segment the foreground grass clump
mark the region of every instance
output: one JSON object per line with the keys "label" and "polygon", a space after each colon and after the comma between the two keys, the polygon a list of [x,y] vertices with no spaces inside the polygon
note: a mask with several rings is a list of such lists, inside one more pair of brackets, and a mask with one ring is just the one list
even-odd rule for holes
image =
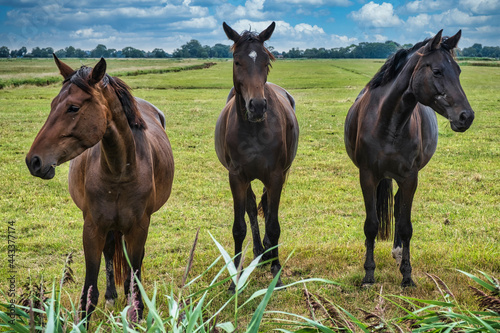
{"label": "foreground grass clump", "polygon": [[[284,87],[294,96],[300,129],[299,148],[282,195],[279,214],[281,226],[280,249],[283,258],[290,257],[281,275],[285,285],[313,277],[337,281],[339,285],[312,282],[307,284],[308,291],[334,303],[364,323],[364,311],[372,313],[380,302],[380,294],[427,300],[442,300],[441,292],[427,274],[438,277],[448,285],[461,309],[472,311],[483,311],[469,286],[471,280],[459,271],[484,272],[490,276],[500,276],[500,216],[497,211],[500,200],[500,106],[500,67],[462,66],[461,83],[477,116],[467,133],[453,133],[447,120],[439,116],[439,141],[436,154],[419,175],[419,184],[413,206],[412,268],[417,288],[400,289],[401,276],[391,255],[392,242],[378,242],[375,249],[376,281],[374,288],[362,289],[364,249],[364,210],[357,169],[344,152],[343,125],[347,111],[362,88],[383,64],[381,60],[345,60],[313,60],[275,61],[268,80]],[[201,277],[188,286],[185,296],[207,287],[224,266],[221,259],[212,270],[204,272],[220,254],[209,233],[226,249],[234,248],[231,231],[233,220],[232,200],[226,172],[215,155],[213,139],[215,123],[232,85],[232,61],[221,61],[209,68],[160,74],[152,73],[122,77],[133,89],[134,95],[152,102],[164,112],[176,165],[172,194],[166,205],[152,217],[145,253],[142,284],[149,298],[157,290],[156,306],[165,320],[171,289],[178,295],[193,237],[199,228],[200,234],[190,275]],[[62,81],[43,87],[29,85],[0,89],[0,236],[0,253],[6,258],[8,247],[6,239],[8,223],[12,222],[16,235],[16,295],[20,297],[26,276],[43,277],[50,282],[55,278],[57,295],[61,268],[69,252],[73,252],[74,283],[64,284],[60,307],[70,311],[78,301],[86,272],[81,238],[83,223],[81,212],[73,203],[67,189],[68,164],[59,165],[54,180],[44,181],[30,176],[24,160],[33,140],[47,117],[52,99],[59,93]],[[59,76],[52,59],[0,62],[0,78],[26,76],[30,77]],[[311,313],[305,302],[302,284],[274,293],[266,307],[267,311],[282,311],[310,318]],[[127,60],[109,59],[110,74],[203,64],[203,60]],[[272,278],[268,268],[253,270],[251,283],[239,296],[238,305],[259,290],[267,290]],[[205,306],[211,317],[230,299],[223,286],[210,290]],[[255,299],[238,309],[238,325],[240,329],[247,327],[262,299]],[[408,313],[386,300],[385,318],[401,318]],[[234,322],[234,302],[219,313],[218,323]],[[0,267],[0,291],[8,291],[9,270],[5,261]],[[277,328],[273,320],[276,315],[265,312],[261,331]],[[93,315],[92,321],[107,323],[109,314],[103,310]],[[116,310],[127,307],[127,296],[120,290]],[[104,262],[98,282],[100,292],[105,290]],[[51,284],[46,282],[47,297],[54,298]],[[67,60],[74,69],[82,65],[79,60]],[[85,59],[85,65],[93,66],[99,60]],[[252,188],[260,195],[262,188],[257,182]],[[406,303],[398,298],[390,298],[402,307]],[[105,308],[102,296],[98,308]],[[0,292],[0,301],[9,302]],[[251,257],[253,249],[248,249],[247,258]]]}
{"label": "foreground grass clump", "polygon": [[[241,306],[238,301],[238,296],[249,286],[251,273],[259,266],[263,255],[259,255],[242,271],[241,267],[234,267],[233,259],[216,240],[212,238],[221,254],[201,275],[188,282],[187,278],[192,267],[194,253],[198,239],[197,233],[180,287],[174,295],[174,288],[165,291],[167,311],[165,315],[157,304],[157,289],[155,285],[152,298],[148,296],[141,282],[132,274],[138,289],[134,291],[133,282],[128,299],[128,305],[120,312],[116,314],[96,308],[96,312],[101,311],[106,318],[103,322],[89,320],[87,317],[80,320],[80,309],[76,309],[74,304],[79,302],[71,302],[71,309],[65,309],[61,302],[62,288],[64,283],[73,279],[70,265],[72,258],[68,256],[58,290],[53,284],[50,298],[45,296],[42,280],[36,293],[29,293],[28,297],[23,297],[20,301],[24,305],[6,304],[0,305],[8,311],[0,311],[0,317],[3,322],[0,327],[10,328],[12,332],[31,332],[35,331],[56,332],[87,332],[88,325],[97,332],[108,330],[130,332],[234,332],[243,330],[238,323],[238,314],[241,308],[256,298],[263,297],[246,328],[245,332],[258,332],[260,327],[266,306],[272,295],[279,278],[281,271],[273,279],[267,289],[255,292]],[[208,308],[211,302],[209,292],[219,292],[215,289],[225,289],[231,280],[235,285],[235,291],[221,308],[212,313],[213,309]],[[222,257],[225,263],[208,286],[196,291],[192,292],[190,286],[202,276],[212,269]],[[141,294],[147,310],[147,316],[143,322],[138,322],[134,300],[137,293]],[[232,321],[218,323],[219,313],[234,302],[234,316]],[[308,279],[293,284],[315,281],[327,283],[333,283],[322,279]],[[230,277],[220,278],[227,268]],[[123,246],[127,260],[125,243]],[[290,285],[279,288],[285,289]]]}
{"label": "foreground grass clump", "polygon": [[[403,332],[498,332],[500,328],[500,281],[483,273],[485,280],[465,272],[461,272],[476,282],[486,292],[470,285],[478,299],[483,311],[472,311],[462,308],[450,289],[439,277],[428,274],[442,295],[443,300],[425,300],[395,295],[383,295],[381,287],[378,303],[372,311],[364,311],[364,318],[358,318],[340,306],[318,294],[309,292],[306,286],[306,282],[334,283],[320,279],[310,279],[293,283],[303,285],[303,292],[306,306],[310,313],[309,317],[283,311],[266,311],[273,319],[267,322],[262,322],[266,307],[270,300],[281,272],[273,279],[268,288],[257,291],[249,298],[243,302],[239,302],[238,298],[249,285],[252,272],[260,265],[261,255],[254,259],[244,271],[234,266],[233,259],[216,240],[212,238],[221,254],[205,271],[202,275],[214,268],[215,264],[223,257],[225,264],[208,286],[194,292],[190,286],[202,276],[198,276],[188,282],[187,278],[192,267],[194,251],[199,237],[197,233],[185,270],[181,285],[174,293],[174,288],[164,290],[166,298],[166,311],[162,311],[157,301],[158,290],[155,285],[151,298],[137,278],[138,291],[131,289],[128,304],[121,312],[116,313],[96,308],[96,312],[102,312],[106,319],[102,321],[90,320],[91,331],[136,332],[260,332],[263,327],[286,332],[302,333],[307,332],[386,332],[390,331]],[[9,328],[11,332],[87,332],[87,317],[80,321],[80,312],[71,301],[71,309],[64,308],[61,302],[64,282],[72,279],[70,263],[68,259],[58,289],[53,284],[49,299],[42,290],[22,301],[30,305],[17,305],[14,312],[11,304],[1,304],[7,311],[0,311],[0,327]],[[210,308],[210,293],[225,290],[231,280],[236,285],[235,292],[220,309]],[[248,302],[263,297],[247,326],[239,325],[238,315]],[[146,307],[146,319],[138,323],[135,311],[134,296],[137,292],[141,294]],[[232,304],[234,308],[234,316],[231,321],[218,322],[219,314]],[[390,317],[385,310],[392,305],[407,313],[401,317]],[[225,278],[221,275],[227,270],[230,276]],[[287,288],[294,284],[280,288]]]}

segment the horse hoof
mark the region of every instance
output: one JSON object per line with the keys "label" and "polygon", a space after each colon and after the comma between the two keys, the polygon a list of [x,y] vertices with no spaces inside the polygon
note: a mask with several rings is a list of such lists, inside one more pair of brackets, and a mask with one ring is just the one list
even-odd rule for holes
{"label": "horse hoof", "polygon": [[404,288],[412,287],[416,287],[416,285],[411,278],[407,279],[403,279],[402,284],[401,282],[401,287]]}
{"label": "horse hoof", "polygon": [[374,278],[366,278],[366,277],[362,280],[361,287],[363,289],[372,287],[375,283],[375,282]]}
{"label": "horse hoof", "polygon": [[363,289],[367,289],[371,288],[374,284],[375,283],[367,283],[363,282],[361,285],[362,290]]}

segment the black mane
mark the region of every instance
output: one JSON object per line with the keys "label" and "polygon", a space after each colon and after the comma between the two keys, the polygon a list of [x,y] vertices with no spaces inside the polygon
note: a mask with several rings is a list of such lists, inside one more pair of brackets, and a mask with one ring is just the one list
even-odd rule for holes
{"label": "black mane", "polygon": [[369,89],[373,89],[377,87],[382,86],[393,80],[400,72],[408,60],[410,56],[418,50],[428,42],[431,39],[429,38],[423,41],[416,44],[412,47],[407,49],[401,49],[397,51],[387,59],[385,63],[375,75],[372,79],[368,84]]}
{"label": "black mane", "polygon": [[[383,86],[388,83],[395,79],[402,69],[407,62],[410,57],[423,46],[427,44],[431,38],[428,38],[423,41],[416,44],[412,47],[407,49],[401,49],[397,51],[387,59],[385,63],[375,75],[372,79],[367,86],[371,89],[381,86]],[[443,42],[440,44],[443,49],[449,52],[453,53],[445,42],[448,37],[443,37]]]}
{"label": "black mane", "polygon": [[[110,86],[116,94],[121,104],[128,121],[130,127],[138,129],[146,129],[146,122],[143,120],[137,107],[136,101],[130,91],[130,87],[125,82],[118,78],[106,74],[101,81],[103,87]],[[92,94],[93,86],[89,83],[89,79],[92,69],[91,67],[83,66],[77,70],[68,78],[63,83],[69,82],[74,84],[87,93]]]}

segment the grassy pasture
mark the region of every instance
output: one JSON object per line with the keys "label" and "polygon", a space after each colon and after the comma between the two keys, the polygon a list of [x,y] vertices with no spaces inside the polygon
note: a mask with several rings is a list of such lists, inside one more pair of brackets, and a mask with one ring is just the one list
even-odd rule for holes
{"label": "grassy pasture", "polygon": [[[477,305],[468,287],[470,281],[455,269],[476,273],[478,269],[498,278],[500,274],[500,90],[500,67],[462,66],[462,85],[476,114],[472,127],[465,133],[454,133],[445,119],[438,117],[440,134],[438,148],[431,162],[420,174],[420,180],[413,207],[412,263],[414,280],[418,287],[403,290],[399,287],[401,276],[390,254],[391,242],[378,242],[375,253],[377,285],[367,290],[359,288],[364,272],[364,208],[356,170],[344,151],[343,124],[347,111],[360,91],[383,63],[379,60],[287,60],[274,63],[268,80],[286,88],[296,99],[298,119],[301,131],[298,152],[282,196],[280,215],[281,222],[280,255],[282,262],[294,251],[284,268],[284,283],[311,277],[321,277],[341,283],[342,287],[319,284],[308,284],[308,289],[329,299],[361,318],[360,309],[370,311],[378,304],[378,293],[409,296],[424,299],[441,299],[440,293],[426,273],[437,275],[448,285],[460,303],[474,310]],[[232,201],[226,172],[217,159],[213,146],[213,133],[216,120],[232,84],[231,61],[222,60],[208,69],[122,77],[133,89],[133,94],[151,102],[164,111],[167,121],[167,132],[173,147],[176,169],[172,195],[166,205],[153,216],[144,259],[143,282],[149,292],[158,285],[160,304],[171,286],[179,285],[196,230],[200,227],[200,238],[194,260],[192,276],[200,274],[219,254],[209,236],[209,232],[232,254]],[[75,283],[66,286],[67,295],[76,303],[83,284],[85,271],[81,235],[83,221],[81,213],[73,203],[67,189],[68,164],[58,167],[54,180],[46,181],[32,177],[25,165],[24,159],[36,134],[43,124],[50,110],[50,102],[61,89],[59,83],[42,87],[27,85],[0,89],[0,290],[7,291],[7,227],[9,221],[15,221],[17,281],[18,287],[30,276],[37,279],[42,275],[47,282],[59,279],[66,255],[74,251]],[[52,60],[0,60],[0,82],[22,77],[41,78],[57,76],[57,69]],[[140,69],[156,69],[201,64],[201,60],[114,60],[108,60],[109,72],[123,74]],[[274,295],[268,309],[308,315],[301,287],[292,287]],[[272,278],[266,267],[257,271],[247,295],[267,286]],[[258,302],[246,307],[240,317],[243,323],[249,320]],[[100,306],[104,307],[104,267],[99,278]],[[216,310],[226,299],[225,289],[221,288],[212,307]],[[201,288],[213,277],[209,274],[195,286]],[[119,293],[118,312],[125,303],[123,293]],[[75,69],[82,64],[79,60],[67,60]],[[398,313],[396,306],[388,306],[389,315]],[[259,194],[263,187],[256,182],[252,188]],[[230,320],[231,313],[223,313],[220,321]],[[86,59],[84,64],[93,65],[98,60]],[[104,318],[101,313],[93,318]],[[250,247],[247,258],[252,256]]]}

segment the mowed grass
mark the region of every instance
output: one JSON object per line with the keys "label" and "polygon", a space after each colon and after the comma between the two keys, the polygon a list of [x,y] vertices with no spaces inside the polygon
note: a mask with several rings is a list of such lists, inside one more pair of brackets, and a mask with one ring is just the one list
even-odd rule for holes
{"label": "mowed grass", "polygon": [[[391,255],[391,241],[376,244],[376,285],[368,290],[359,288],[364,272],[364,206],[358,182],[358,172],[344,151],[343,126],[347,111],[362,88],[383,64],[381,60],[283,60],[274,62],[268,80],[286,88],[295,98],[300,131],[299,149],[282,196],[279,215],[281,224],[280,257],[284,265],[283,282],[288,283],[310,277],[324,278],[340,283],[341,287],[316,283],[307,285],[309,290],[319,294],[362,318],[360,309],[372,311],[379,302],[378,293],[410,296],[423,299],[441,299],[440,292],[425,273],[437,275],[447,284],[459,302],[471,309],[477,309],[477,304],[467,286],[472,282],[456,269],[475,273],[480,270],[498,278],[500,271],[500,213],[500,67],[462,66],[461,83],[477,116],[472,126],[466,133],[453,133],[447,120],[439,116],[439,142],[436,154],[420,175],[413,207],[412,267],[417,288],[400,289],[401,276]],[[214,127],[232,84],[232,61],[221,60],[208,69],[122,77],[133,89],[133,94],[152,102],[164,112],[167,120],[167,132],[172,145],[176,166],[172,195],[166,205],[152,216],[143,267],[143,282],[150,295],[157,286],[161,304],[171,288],[180,285],[191,246],[198,228],[201,232],[190,276],[199,275],[220,255],[210,237],[209,232],[231,253],[233,252],[232,228],[233,212],[227,173],[216,157],[213,142]],[[67,297],[76,302],[83,285],[85,270],[81,236],[83,221],[81,213],[72,201],[67,189],[68,163],[58,167],[54,179],[47,181],[32,177],[25,165],[24,158],[50,110],[50,101],[58,94],[61,83],[42,87],[28,85],[0,90],[0,259],[0,290],[6,291],[9,274],[7,259],[7,228],[10,221],[15,222],[17,286],[27,281],[28,276],[51,282],[60,278],[66,255],[73,251],[75,283],[66,285]],[[35,77],[58,75],[52,60],[0,61],[0,80],[6,80],[26,72]],[[275,293],[268,309],[309,315],[300,286]],[[110,74],[136,70],[186,65],[186,61],[160,60],[107,60]],[[269,284],[271,275],[268,267],[256,271],[247,296]],[[213,312],[227,299],[225,287],[214,293]],[[258,301],[248,305],[239,314],[243,324],[249,321]],[[100,307],[104,309],[104,266],[99,277]],[[192,288],[203,288],[213,276],[208,274]],[[116,311],[121,311],[126,302],[121,289]],[[256,180],[252,187],[259,197],[263,186]],[[220,321],[231,320],[232,311],[221,313]],[[388,314],[402,314],[394,305],[387,308]],[[82,64],[77,60],[67,60],[75,69]],[[265,327],[273,328],[272,319],[268,316]],[[98,60],[86,59],[84,64],[93,65]],[[202,60],[192,60],[188,64],[202,64]],[[253,255],[249,246],[247,264]],[[97,313],[95,319],[103,319],[104,315]],[[251,241],[250,231],[245,243]]]}

